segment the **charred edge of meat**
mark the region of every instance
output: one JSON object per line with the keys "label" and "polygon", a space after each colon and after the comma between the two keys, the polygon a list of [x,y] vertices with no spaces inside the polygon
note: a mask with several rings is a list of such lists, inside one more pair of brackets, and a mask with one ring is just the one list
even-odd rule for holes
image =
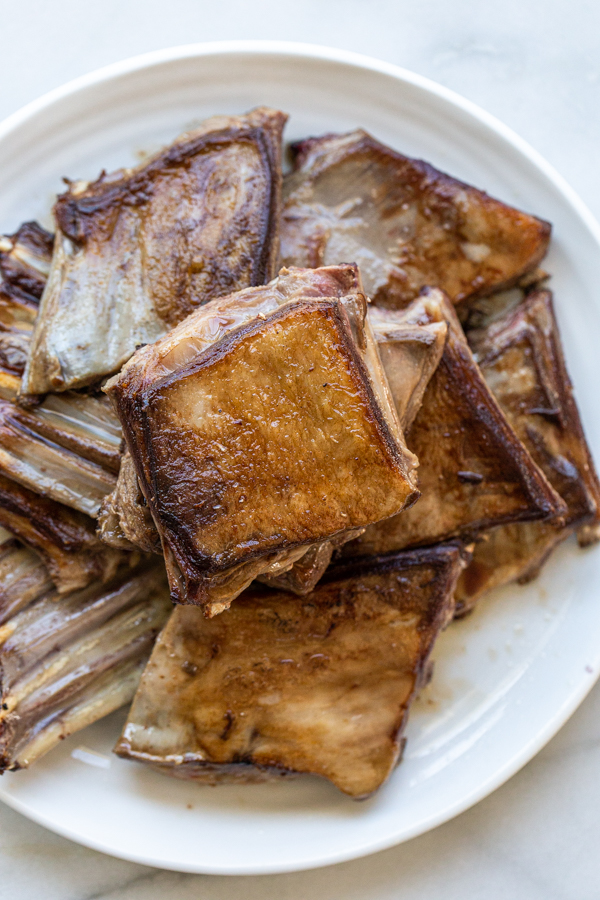
{"label": "charred edge of meat", "polygon": [[[536,510],[527,510],[521,517],[526,520],[539,519],[556,519],[565,513],[565,504],[532,459],[528,450],[516,436],[501,407],[488,387],[475,357],[468,344],[455,311],[449,302],[445,302],[444,314],[449,326],[447,347],[459,369],[465,374],[462,381],[463,393],[468,397],[468,403],[504,447],[509,457],[518,470],[531,503],[536,506]],[[425,298],[434,293],[431,289],[425,289],[422,294]],[[470,475],[473,473],[463,473],[463,480],[473,483],[471,478],[464,479],[464,474]],[[469,371],[472,377],[466,376]]]}
{"label": "charred edge of meat", "polygon": [[[496,437],[519,472],[526,493],[530,501],[537,508],[525,510],[518,518],[529,519],[546,519],[564,514],[565,508],[560,498],[552,488],[543,474],[533,462],[527,449],[518,441],[501,408],[487,387],[462,334],[457,319],[449,333],[448,349],[453,353],[456,363],[466,372],[467,366],[471,371],[471,379],[465,377],[463,384],[463,395],[481,420]],[[487,403],[482,402],[482,387],[487,395]],[[441,366],[445,361],[443,356]]]}
{"label": "charred edge of meat", "polygon": [[[425,241],[420,253],[410,253],[409,242],[404,246],[406,268],[387,258],[387,263],[395,266],[394,278],[398,278],[399,297],[387,295],[390,282],[380,290],[371,292],[374,302],[386,306],[404,306],[417,295],[420,287],[429,284],[446,289],[455,303],[511,287],[537,266],[547,252],[551,230],[551,224],[509,206],[478,189],[441,172],[426,162],[406,157],[377,141],[364,130],[341,135],[330,134],[297,142],[291,148],[295,170],[286,178],[287,188],[285,192],[292,207],[296,191],[301,193],[302,177],[315,184],[319,177],[355,156],[368,156],[373,163],[378,160],[395,168],[396,177],[390,181],[387,199],[402,187],[413,198],[430,197],[423,214],[430,219],[439,213],[442,228],[457,215],[469,218],[468,203],[477,203],[480,215],[470,214],[476,225],[482,211],[498,219],[496,234],[512,237],[516,247],[511,253],[499,240],[498,252],[504,255],[506,272],[469,255],[463,248],[465,237],[447,232],[454,248],[448,250],[448,279],[434,280],[431,273],[419,271],[419,254],[430,268],[436,268],[432,241]],[[472,264],[468,278],[453,265],[459,260],[465,265]],[[453,289],[449,280],[454,277],[457,283]],[[408,284],[416,276],[418,283]],[[353,193],[345,199],[355,199]],[[318,230],[314,237],[318,244]],[[406,282],[400,290],[401,281]]]}
{"label": "charred edge of meat", "polygon": [[[565,520],[568,526],[578,526],[578,541],[585,546],[600,539],[600,483],[588,445],[567,369],[550,290],[537,290],[528,294],[521,303],[482,329],[470,332],[469,336],[484,374],[509,348],[525,341],[530,347],[534,366],[538,375],[538,386],[546,398],[545,403],[528,411],[530,424],[522,438],[538,464],[567,502],[568,514]],[[544,431],[549,429],[563,434],[557,441],[564,446],[566,456],[556,457],[544,437]]]}
{"label": "charred edge of meat", "polygon": [[[73,196],[70,190],[59,196],[54,209],[57,224],[63,233],[77,244],[84,244],[93,229],[93,216],[115,206],[141,205],[146,202],[152,190],[153,177],[183,165],[192,157],[202,152],[209,153],[224,146],[241,142],[251,143],[258,148],[269,183],[268,193],[269,197],[268,208],[257,243],[258,255],[254,262],[251,285],[261,285],[274,276],[279,251],[277,241],[268,239],[277,232],[281,197],[281,183],[276,174],[279,170],[281,153],[273,128],[262,126],[239,126],[180,140],[134,172],[125,176],[122,180],[105,181],[102,177],[85,188],[81,195]],[[283,126],[287,117],[279,113]]]}
{"label": "charred edge of meat", "polygon": [[[231,617],[230,623],[221,618],[207,622],[198,611],[188,607],[177,607],[144,675],[122,736],[114,750],[118,755],[146,763],[164,773],[211,784],[235,781],[242,783],[285,777],[291,772],[321,775],[330,779],[338,788],[359,800],[369,795],[386,780],[398,761],[403,747],[401,736],[413,698],[430,670],[429,659],[436,636],[452,617],[454,585],[465,561],[465,550],[457,543],[356,561],[330,571],[327,578],[304,602],[301,613],[284,595],[257,589],[248,592],[245,601],[223,615]],[[280,647],[277,637],[295,636],[294,623],[310,621],[314,615],[319,623],[317,634],[298,633],[297,639],[336,641],[337,626],[365,613],[365,592],[371,591],[399,612],[410,609],[415,621],[405,627],[414,628],[415,642],[406,659],[406,690],[394,705],[392,730],[379,735],[386,742],[384,753],[368,763],[378,770],[365,776],[365,759],[361,759],[363,777],[347,777],[324,763],[323,749],[311,759],[311,751],[290,756],[285,744],[257,752],[253,747],[260,733],[253,730],[248,749],[219,747],[217,762],[204,738],[198,750],[187,743],[186,717],[198,698],[187,690],[180,709],[182,732],[177,736],[177,684],[183,670],[189,678],[202,678],[203,666],[195,667],[189,655],[197,647],[204,662],[213,639],[213,659],[225,654],[223,665],[228,665],[230,649],[219,645],[220,636],[225,641],[239,615],[242,628],[249,617],[277,646],[275,654],[286,654],[285,644]],[[153,721],[153,712],[160,700],[151,688],[155,678],[157,687],[168,684],[173,697],[172,720],[163,722],[169,734],[161,736],[161,724]],[[325,665],[341,678],[335,664],[342,666],[348,661],[348,646],[341,642],[339,663],[331,663],[331,649],[324,657]],[[236,713],[227,710],[220,742],[228,741]],[[259,677],[266,693],[271,692],[271,667],[267,666]],[[427,596],[423,595],[421,580],[426,579]],[[361,746],[359,736],[354,734],[354,743]],[[156,753],[151,745],[158,738]],[[213,725],[207,725],[212,740]],[[363,633],[357,624],[356,637]],[[178,644],[185,634],[185,645]],[[305,669],[303,678],[312,674]],[[274,730],[268,733],[273,742]],[[354,659],[356,648],[349,653]]]}
{"label": "charred edge of meat", "polygon": [[[423,566],[431,566],[441,572],[448,570],[452,596],[457,581],[463,571],[467,568],[473,557],[473,544],[465,539],[455,538],[440,543],[374,555],[364,554],[360,556],[358,547],[355,555],[344,558],[336,558],[318,583],[324,585],[346,579],[359,579],[364,575],[372,573],[384,573],[393,571],[400,566],[409,570]],[[454,603],[444,625],[452,619],[454,612]]]}
{"label": "charred edge of meat", "polygon": [[31,297],[37,299],[41,298],[50,266],[53,250],[54,236],[34,221],[23,223],[14,235],[0,237],[0,272],[5,281],[19,288]]}
{"label": "charred edge of meat", "polygon": [[[343,351],[350,360],[357,388],[366,400],[371,416],[389,456],[398,467],[403,462],[388,425],[380,409],[364,362],[356,348],[347,314],[338,300],[313,300],[310,304],[310,310],[317,309],[324,315],[334,321]],[[120,409],[121,420],[133,458],[137,461],[136,470],[143,475],[145,483],[143,488],[154,517],[164,522],[165,527],[174,535],[181,531],[180,523],[159,507],[161,492],[156,479],[157,462],[153,455],[149,414],[154,399],[161,390],[182,377],[181,371],[154,383],[143,399],[132,398],[136,408],[134,415],[139,420],[144,439],[144,447],[150,458],[150,482],[146,481],[146,470],[134,435],[131,431],[128,412]],[[185,375],[192,375],[224,357],[242,339],[260,333],[266,320],[256,319],[227,334],[201,354],[186,370]],[[230,563],[218,564],[212,557],[199,554],[184,532],[180,536],[185,542],[185,558],[172,546],[180,567],[187,568],[191,563],[198,573],[211,573],[226,570]],[[305,305],[302,301],[297,301],[280,308],[269,315],[268,322],[276,322],[303,309]],[[247,556],[247,560],[273,553],[273,548],[250,551]],[[292,549],[299,544],[284,542],[279,549]]]}
{"label": "charred edge of meat", "polygon": [[323,585],[349,578],[355,578],[370,572],[389,572],[400,566],[410,568],[423,565],[444,566],[453,561],[460,561],[464,564],[468,563],[472,556],[472,546],[457,538],[427,546],[411,548],[387,553],[372,555],[357,555],[349,559],[337,561],[329,567],[322,581]]}

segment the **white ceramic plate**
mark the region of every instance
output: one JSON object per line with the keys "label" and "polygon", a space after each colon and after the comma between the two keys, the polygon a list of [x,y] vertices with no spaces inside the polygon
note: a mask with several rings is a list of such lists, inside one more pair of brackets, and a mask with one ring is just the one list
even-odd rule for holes
{"label": "white ceramic plate", "polygon": [[[133,861],[182,871],[212,873],[264,873],[309,868],[351,859],[411,838],[455,816],[491,792],[524,765],[563,724],[592,686],[600,668],[600,552],[568,545],[556,554],[537,583],[527,588],[510,587],[484,601],[472,617],[450,626],[437,645],[435,679],[412,711],[405,760],[377,796],[363,803],[353,802],[316,777],[272,785],[208,788],[180,782],[110,756],[123,714],[116,714],[70,739],[29,770],[3,777],[0,798],[28,817],[80,843]],[[404,153],[423,157],[445,170],[554,223],[554,237],[549,260],[567,356],[591,445],[600,460],[600,417],[593,416],[600,375],[599,337],[600,229],[588,211],[557,174],[525,143],[487,114],[443,88],[396,67],[340,51],[290,44],[256,42],[199,45],[156,53],[113,66],[69,84],[25,108],[0,126],[0,230],[11,230],[29,216],[47,221],[53,196],[61,187],[61,176],[88,177],[135,160],[140,151],[154,150],[185,128],[215,112],[241,112],[263,102],[291,113],[287,139],[362,126]]]}

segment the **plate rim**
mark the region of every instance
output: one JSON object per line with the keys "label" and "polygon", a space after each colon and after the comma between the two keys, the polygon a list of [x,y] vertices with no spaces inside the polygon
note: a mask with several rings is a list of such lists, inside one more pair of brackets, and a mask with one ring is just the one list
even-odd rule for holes
{"label": "plate rim", "polygon": [[[235,54],[285,56],[345,64],[352,67],[390,76],[400,82],[422,89],[465,113],[500,137],[543,174],[587,229],[600,251],[600,224],[589,208],[567,181],[535,148],[495,116],[454,91],[426,77],[400,66],[367,55],[323,45],[275,40],[228,40],[184,44],[136,55],[91,71],[49,91],[20,108],[0,122],[0,143],[37,115],[59,101],[86,89],[160,64],[193,58]],[[303,871],[338,864],[370,855],[413,839],[454,818],[491,794],[520,770],[549,742],[581,704],[600,676],[600,667],[594,667],[594,674],[580,682],[540,732],[492,775],[466,795],[399,836],[395,833],[369,840],[358,850],[325,854],[321,858],[289,863],[249,866],[168,863],[139,853],[118,850],[93,837],[81,836],[74,830],[51,821],[48,817],[31,809],[20,799],[4,793],[0,794],[1,801],[30,820],[65,838],[104,854],[154,868],[197,874],[224,875],[259,875]]]}

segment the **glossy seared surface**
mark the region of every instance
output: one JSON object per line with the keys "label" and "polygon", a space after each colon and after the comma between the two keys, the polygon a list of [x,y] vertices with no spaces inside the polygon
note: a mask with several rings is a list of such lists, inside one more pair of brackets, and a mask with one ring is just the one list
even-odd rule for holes
{"label": "glossy seared surface", "polygon": [[454,303],[510,285],[538,264],[547,251],[551,225],[494,199],[478,189],[458,181],[419,160],[410,159],[379,143],[367,133],[361,131],[304,140],[295,145],[295,170],[284,180],[284,207],[282,231],[282,259],[286,265],[321,266],[344,260],[353,260],[360,266],[366,291],[377,305],[393,308],[405,307],[425,285],[442,288]]}

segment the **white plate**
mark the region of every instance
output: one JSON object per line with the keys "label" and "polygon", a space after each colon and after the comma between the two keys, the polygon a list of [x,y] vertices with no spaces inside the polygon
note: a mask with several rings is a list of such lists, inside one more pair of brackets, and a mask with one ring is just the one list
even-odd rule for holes
{"label": "white plate", "polygon": [[[435,679],[412,711],[405,760],[376,798],[356,804],[317,778],[260,786],[207,788],[176,781],[110,755],[122,715],[116,715],[71,738],[31,769],[2,778],[0,796],[10,806],[57,832],[96,849],[142,863],[189,872],[222,873],[263,873],[310,868],[358,857],[403,841],[446,821],[491,792],[527,762],[568,718],[596,680],[600,665],[600,552],[568,545],[556,554],[538,582],[527,588],[511,587],[484,601],[472,617],[449,628],[437,645]],[[210,113],[243,111],[263,102],[289,111],[288,139],[362,126],[406,154],[421,156],[445,170],[554,223],[554,238],[549,259],[567,355],[591,444],[600,460],[600,417],[593,415],[600,376],[599,335],[600,229],[579,199],[533,150],[492,117],[443,88],[396,67],[340,51],[292,44],[251,42],[191,46],[140,57],[87,76],[38,100],[0,125],[0,229],[12,229],[26,217],[47,219],[53,196],[61,187],[61,176],[84,177],[134,161],[139,151],[155,149]]]}

